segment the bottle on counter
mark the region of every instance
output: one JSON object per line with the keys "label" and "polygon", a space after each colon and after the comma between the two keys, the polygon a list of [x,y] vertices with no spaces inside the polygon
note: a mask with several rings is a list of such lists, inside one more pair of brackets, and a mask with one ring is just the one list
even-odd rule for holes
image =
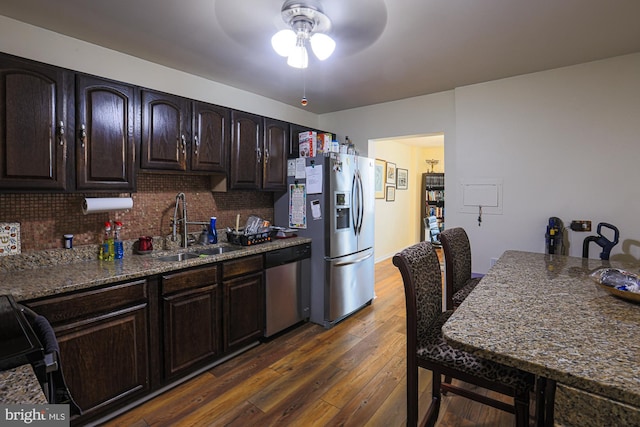
{"label": "bottle on counter", "polygon": [[100,249],[100,256],[99,256],[101,260],[110,261],[114,259],[114,243],[112,234],[111,229],[111,223],[108,221],[104,223],[104,233],[102,243]]}
{"label": "bottle on counter", "polygon": [[216,227],[216,223],[217,217],[210,217],[209,234],[209,244],[214,244],[218,242],[217,232]]}
{"label": "bottle on counter", "polygon": [[120,221],[116,221],[114,225],[115,226],[114,231],[114,259],[121,259],[124,257],[124,253],[123,242],[121,238],[121,234],[122,224]]}

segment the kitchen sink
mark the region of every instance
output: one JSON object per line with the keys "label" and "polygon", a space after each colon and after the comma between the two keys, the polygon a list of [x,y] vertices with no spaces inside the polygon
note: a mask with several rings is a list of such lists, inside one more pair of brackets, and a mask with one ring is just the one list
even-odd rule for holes
{"label": "kitchen sink", "polygon": [[235,251],[240,249],[242,248],[236,247],[226,246],[223,246],[219,247],[212,248],[200,250],[199,249],[196,253],[200,255],[214,255]]}
{"label": "kitchen sink", "polygon": [[158,256],[157,260],[166,262],[170,262],[183,261],[190,259],[197,258],[199,257],[199,254],[193,253],[180,253],[178,254],[159,257]]}

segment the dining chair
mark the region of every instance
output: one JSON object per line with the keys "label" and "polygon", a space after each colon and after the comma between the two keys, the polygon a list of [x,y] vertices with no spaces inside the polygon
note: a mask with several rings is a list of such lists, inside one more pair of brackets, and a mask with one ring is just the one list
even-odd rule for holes
{"label": "dining chair", "polygon": [[440,233],[440,239],[444,253],[445,269],[445,286],[446,310],[453,310],[459,306],[480,281],[480,277],[472,277],[471,270],[471,252],[470,243],[466,231],[460,227],[446,229]]}
{"label": "dining chair", "polygon": [[[407,360],[407,426],[418,426],[418,369],[422,368],[432,371],[432,397],[426,415],[420,425],[434,426],[438,418],[441,400],[441,391],[447,391],[482,403],[515,414],[517,427],[525,427],[529,425],[529,403],[530,393],[534,387],[535,376],[517,369],[486,360],[450,346],[443,337],[441,327],[454,311],[442,311],[442,282],[439,263],[434,247],[428,242],[424,241],[409,247],[394,255],[393,262],[400,272],[404,283],[406,306]],[[509,396],[513,398],[513,404],[498,400],[476,393],[469,389],[440,381],[443,375]]]}

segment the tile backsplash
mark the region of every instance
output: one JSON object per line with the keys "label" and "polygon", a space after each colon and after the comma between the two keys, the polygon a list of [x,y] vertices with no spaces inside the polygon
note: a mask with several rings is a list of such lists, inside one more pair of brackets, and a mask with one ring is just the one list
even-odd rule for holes
{"label": "tile backsplash", "polygon": [[[110,213],[82,214],[82,203],[85,197],[106,197],[129,196],[129,192],[121,194],[114,193],[104,194],[89,193],[81,194],[0,194],[0,222],[20,223],[21,251],[28,251],[63,248],[63,234],[74,234],[73,246],[99,243],[104,222],[118,220],[124,224],[122,237],[126,240],[136,239],[141,235],[164,236],[170,234],[176,195],[180,192],[185,192],[189,221],[208,221],[211,216],[217,216],[217,228],[234,227],[237,213],[241,215],[241,225],[249,215],[255,214],[273,222],[273,194],[269,192],[247,191],[231,191],[224,193],[211,192],[209,176],[156,174],[138,173],[137,193],[132,193],[133,209],[126,211]],[[190,226],[189,231],[194,233],[199,231],[197,226]]]}

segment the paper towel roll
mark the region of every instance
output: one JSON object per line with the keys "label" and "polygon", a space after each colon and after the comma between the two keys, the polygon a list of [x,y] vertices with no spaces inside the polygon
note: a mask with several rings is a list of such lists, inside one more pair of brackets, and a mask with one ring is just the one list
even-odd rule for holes
{"label": "paper towel roll", "polygon": [[131,197],[127,197],[123,198],[85,198],[83,202],[83,214],[109,212],[119,210],[131,209],[133,206],[133,201]]}

